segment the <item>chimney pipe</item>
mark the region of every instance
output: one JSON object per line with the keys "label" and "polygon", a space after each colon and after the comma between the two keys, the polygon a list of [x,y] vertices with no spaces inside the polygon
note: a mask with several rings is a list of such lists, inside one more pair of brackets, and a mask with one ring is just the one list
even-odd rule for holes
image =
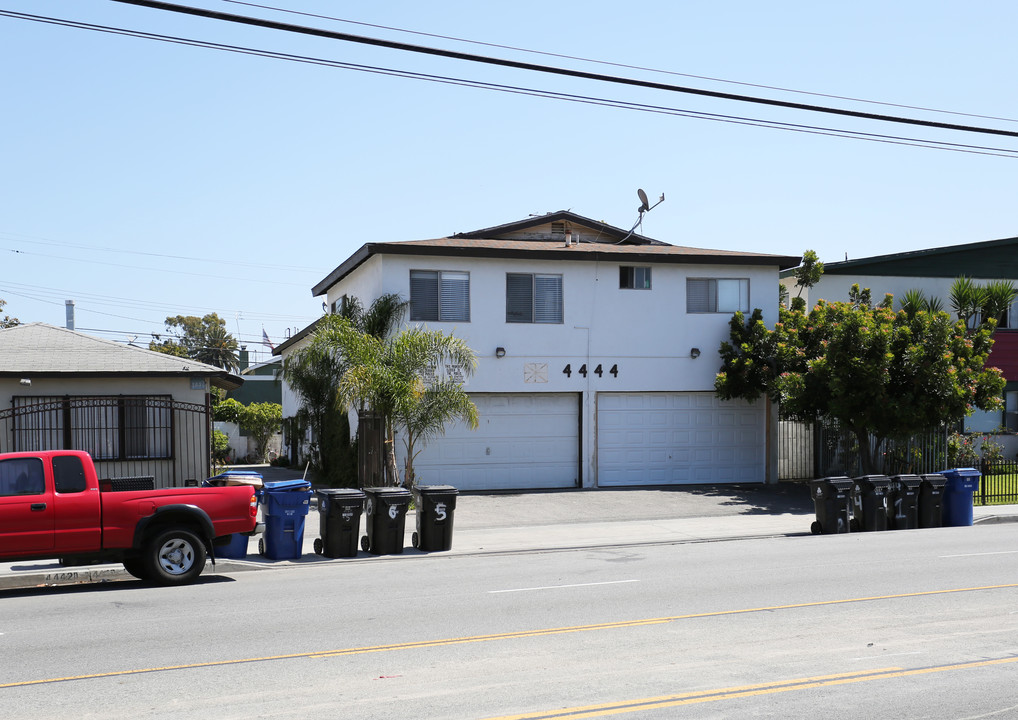
{"label": "chimney pipe", "polygon": [[66,320],[66,328],[73,331],[75,328],[75,300],[65,300]]}

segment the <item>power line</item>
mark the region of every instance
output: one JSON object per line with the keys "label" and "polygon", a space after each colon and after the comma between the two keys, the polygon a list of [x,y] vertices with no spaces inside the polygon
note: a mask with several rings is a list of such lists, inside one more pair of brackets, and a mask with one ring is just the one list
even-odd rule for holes
{"label": "power line", "polygon": [[872,100],[842,95],[801,90],[772,85],[731,80],[715,77],[660,69],[637,65],[601,60],[566,54],[531,49],[440,34],[412,30],[384,25],[358,21],[238,0],[221,0],[224,2],[296,15],[421,36],[550,57],[621,68],[748,87],[869,104],[936,113],[1016,123],[1018,119],[979,114],[937,109],[928,107]]}
{"label": "power line", "polygon": [[694,88],[555,67],[380,39],[240,15],[164,2],[160,0],[112,0],[120,3],[264,28],[429,55],[512,68],[619,84],[771,106],[865,119],[943,129],[1011,137],[1018,137],[1018,131],[972,126],[850,110]]}
{"label": "power line", "polygon": [[[106,247],[61,241],[56,241],[40,237],[23,235],[0,230],[0,237],[6,236],[15,241],[41,245],[45,245],[114,253],[137,255],[157,258],[200,262],[211,264],[220,264],[235,267],[244,267],[264,269],[265,265],[258,263],[251,263],[234,260],[218,260],[214,258],[176,255]],[[298,266],[273,265],[273,269],[297,272],[320,273],[320,269]]]}
{"label": "power line", "polygon": [[2,15],[71,27],[159,41],[317,65],[412,79],[588,104],[597,105],[772,129],[909,146],[1012,158],[1018,157],[1018,151],[1005,148],[969,145],[816,126],[805,125],[673,108],[520,87],[365,65],[191,39],[46,17],[0,11]]}

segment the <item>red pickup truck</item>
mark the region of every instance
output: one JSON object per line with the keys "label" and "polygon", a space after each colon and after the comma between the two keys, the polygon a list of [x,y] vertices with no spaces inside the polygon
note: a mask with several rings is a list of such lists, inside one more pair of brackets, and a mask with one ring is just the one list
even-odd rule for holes
{"label": "red pickup truck", "polygon": [[256,529],[257,500],[252,486],[195,487],[114,492],[102,491],[93,461],[87,453],[78,451],[45,451],[0,454],[0,561],[40,558],[60,558],[73,563],[94,561],[121,562],[133,576],[162,585],[178,585],[192,582],[199,576],[216,545],[228,542],[233,533],[252,534]]}

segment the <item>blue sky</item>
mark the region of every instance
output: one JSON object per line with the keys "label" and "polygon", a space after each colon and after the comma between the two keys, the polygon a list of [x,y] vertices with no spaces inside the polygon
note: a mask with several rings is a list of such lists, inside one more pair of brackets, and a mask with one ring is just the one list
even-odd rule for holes
{"label": "blue sky", "polygon": [[[276,343],[322,313],[311,287],[364,243],[433,238],[565,209],[627,229],[637,220],[637,188],[667,200],[645,217],[642,234],[678,245],[795,255],[812,248],[826,261],[1018,236],[1014,197],[1018,158],[954,152],[809,134],[525,96],[185,46],[0,17],[0,296],[19,319],[64,325],[64,300],[75,299],[78,328],[114,340],[146,343],[168,315],[219,313],[242,342],[259,351],[262,327]],[[1018,95],[1014,90],[1018,4],[1011,2],[660,2],[358,2],[263,0],[251,1],[351,21],[684,74],[608,66],[275,11],[222,0],[189,0],[195,6],[430,46],[700,88],[916,118],[1018,130]],[[512,70],[182,16],[105,0],[0,0],[4,10],[353,63],[711,113],[1018,150],[1018,139],[858,120]],[[733,84],[746,83],[990,117],[967,117]]]}

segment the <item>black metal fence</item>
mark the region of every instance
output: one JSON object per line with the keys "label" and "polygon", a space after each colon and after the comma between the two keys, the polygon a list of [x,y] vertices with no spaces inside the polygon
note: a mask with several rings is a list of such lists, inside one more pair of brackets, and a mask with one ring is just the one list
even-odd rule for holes
{"label": "black metal fence", "polygon": [[979,487],[973,497],[974,505],[986,505],[1018,503],[1018,462],[1003,460],[992,462],[982,461],[979,468],[981,475]]}
{"label": "black metal fence", "polygon": [[[779,421],[778,454],[779,480],[812,479],[833,476],[857,477],[863,474],[863,470],[858,439],[834,419],[826,419],[813,422]],[[947,466],[947,428],[941,428],[903,441],[885,440],[879,443],[872,436],[869,440],[877,466],[873,471],[889,475],[933,473]]]}
{"label": "black metal fence", "polygon": [[211,474],[211,409],[209,403],[199,404],[178,401],[167,395],[148,396],[103,396],[15,397],[11,408],[0,411],[0,452],[11,452],[71,449],[88,451],[95,462],[100,479],[151,477],[155,487],[176,487],[206,478]]}

